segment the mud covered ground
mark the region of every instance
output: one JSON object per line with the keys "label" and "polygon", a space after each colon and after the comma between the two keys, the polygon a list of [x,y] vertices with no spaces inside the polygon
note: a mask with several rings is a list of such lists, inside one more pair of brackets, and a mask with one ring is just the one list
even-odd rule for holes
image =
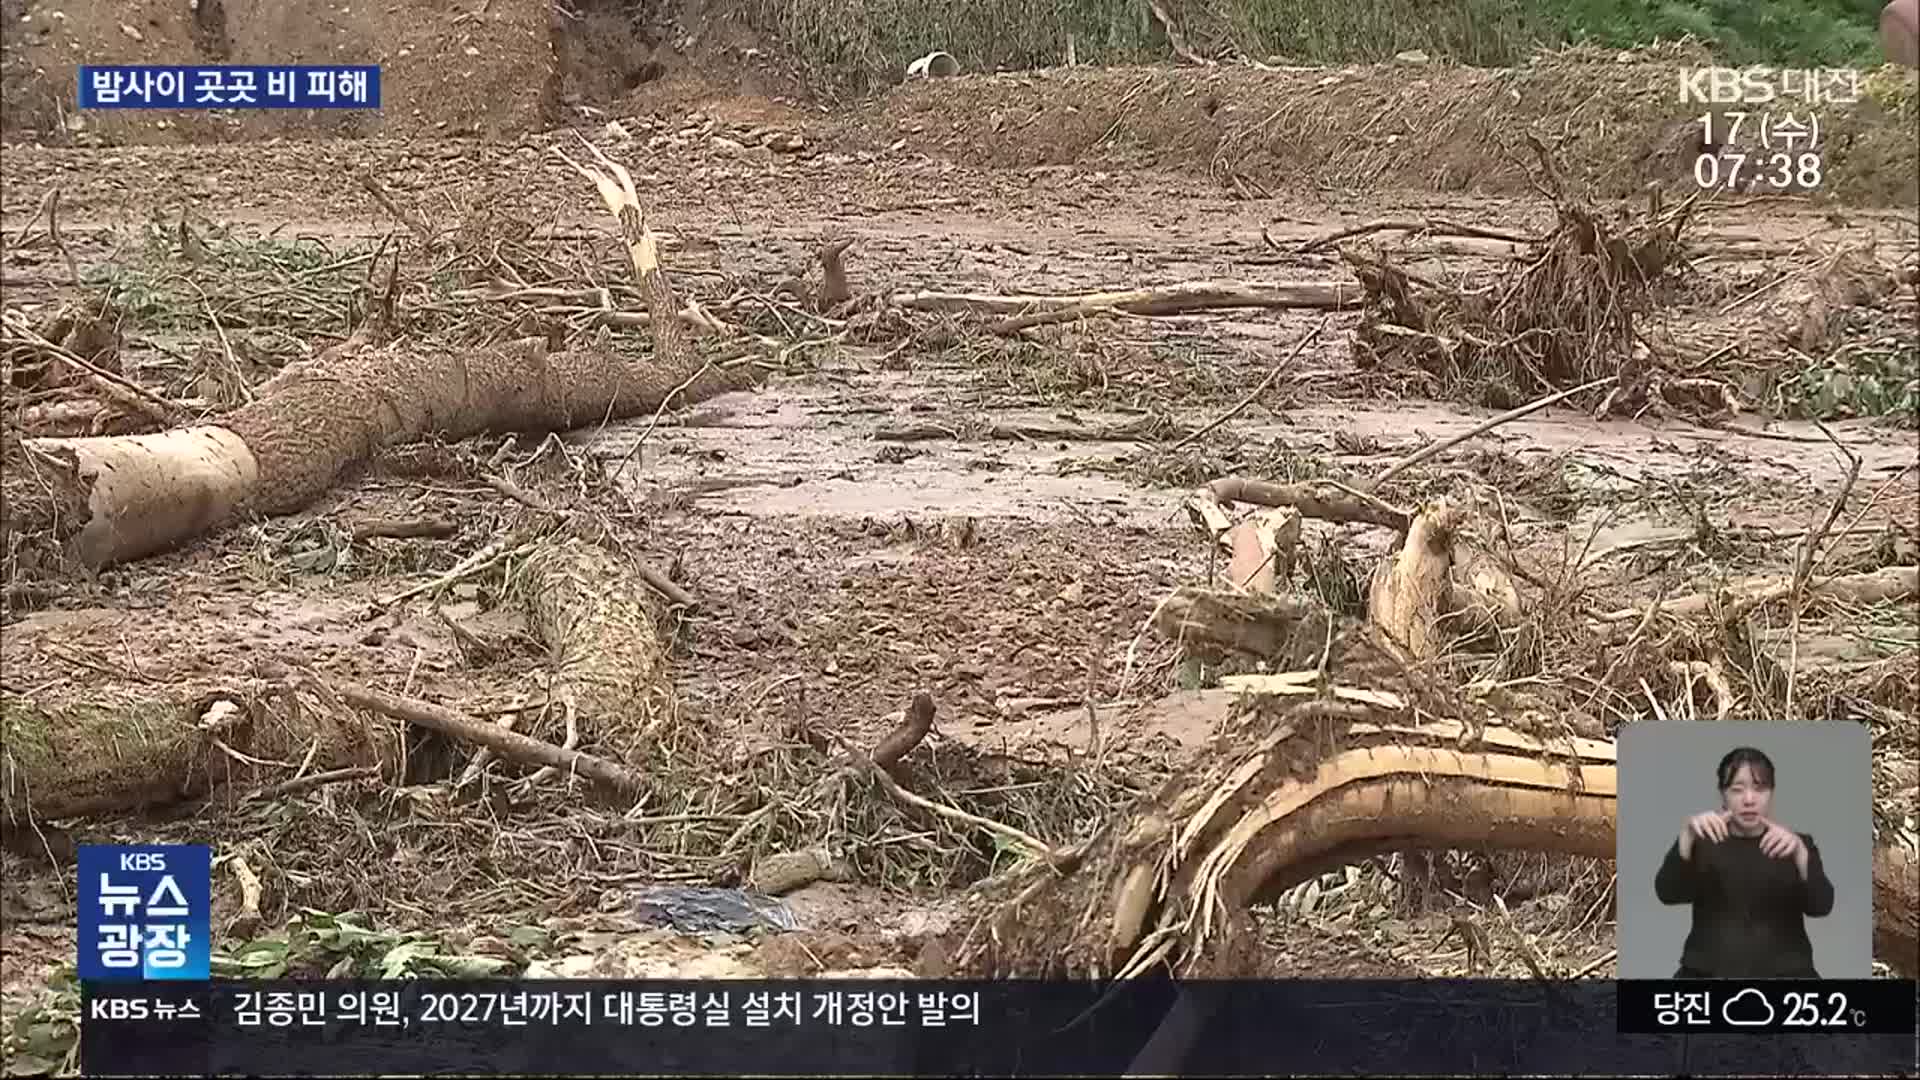
{"label": "mud covered ground", "polygon": [[[854,336],[789,304],[764,308],[753,328],[802,342],[770,385],[671,413],[566,433],[563,455],[614,477],[639,558],[666,569],[702,606],[675,633],[673,681],[685,708],[723,732],[741,772],[776,793],[818,779],[753,770],[806,729],[871,748],[918,690],[938,703],[936,733],[914,753],[918,789],[1060,844],[1076,842],[1205,747],[1218,717],[1190,702],[1200,674],[1157,639],[1128,652],[1166,591],[1209,579],[1209,552],[1181,506],[1194,486],[1224,475],[1356,482],[1493,414],[1498,389],[1438,400],[1418,378],[1355,364],[1348,311],[1295,355],[1318,312],[1251,311],[1095,320],[1013,336],[988,334],[977,316],[919,317],[910,330]],[[1688,234],[1690,259],[1642,330],[1661,355],[1692,358],[1745,405],[1736,415],[1670,407],[1596,421],[1591,396],[1505,424],[1393,479],[1378,494],[1402,505],[1460,490],[1499,492],[1520,557],[1548,568],[1585,548],[1592,602],[1616,606],[1731,576],[1792,573],[1793,543],[1835,504],[1848,466],[1812,415],[1861,463],[1821,573],[1913,565],[1918,534],[1914,287],[1837,294],[1832,282],[1900,275],[1920,244],[1913,207],[1775,196],[1710,201]],[[564,780],[449,794],[471,748],[424,743],[402,783],[360,779],[244,805],[219,797],[164,817],[83,822],[78,840],[201,839],[264,880],[257,920],[243,926],[238,882],[217,871],[218,935],[302,971],[378,963],[421,934],[413,970],[636,975],[939,969],[920,944],[964,913],[960,891],[1015,856],[977,833],[918,825],[875,790],[862,834],[838,837],[850,870],[785,896],[790,932],[647,927],[649,888],[740,884],[766,849],[702,856],[683,817],[740,815],[705,790],[633,820],[582,805]],[[965,133],[922,96],[853,123],[740,97],[585,131],[633,170],[678,288],[707,306],[774,290],[829,237],[851,238],[847,267],[857,297],[921,290],[1060,293],[1204,279],[1348,280],[1337,255],[1299,251],[1304,240],[1372,219],[1436,219],[1532,233],[1553,223],[1544,198],[1436,193],[1418,176],[1394,194],[1296,189],[1276,176],[1254,198],[1205,171],[980,161]],[[285,364],[346,336],[375,243],[401,228],[358,182],[364,174],[438,228],[480,221],[583,273],[568,289],[625,282],[621,250],[590,188],[545,153],[578,141],[559,132],[489,141],[353,141],[8,150],[3,161],[6,307],[39,318],[64,301],[107,292],[124,310],[122,371],[173,400],[215,412]],[[493,574],[463,580],[429,606],[376,601],[446,570],[494,539],[512,502],[494,488],[375,466],[300,515],[234,526],[182,550],[17,599],[0,642],[6,692],[47,709],[219,688],[296,658],[329,676],[493,715],[539,687],[544,664]],[[1275,972],[1299,975],[1454,974],[1471,970],[1456,916],[1492,926],[1492,971],[1523,973],[1521,940],[1563,973],[1611,974],[1610,866],[1562,862],[1549,889],[1526,857],[1412,895],[1393,859],[1328,875],[1261,917]],[[1824,688],[1892,680],[1888,711],[1912,708],[1913,616],[1908,603],[1811,614],[1796,628],[1761,626],[1754,647]],[[6,1010],[14,1014],[71,960],[74,879],[31,847],[4,855]],[[1378,529],[1311,524],[1309,587],[1325,598],[1352,594],[1392,537]],[[409,296],[460,333],[507,335],[527,305],[466,298],[419,266]],[[1378,241],[1410,271],[1437,278],[1489,271],[1511,255],[1503,245],[1403,240]],[[51,189],[81,287],[43,227],[19,243]],[[446,522],[438,537],[347,540],[357,528],[402,521]],[[538,448],[485,439],[466,449],[508,473]],[[592,323],[592,300],[560,299],[548,320]],[[1883,731],[1879,753],[1912,759],[1912,727]],[[378,929],[352,943],[331,929],[344,917]],[[1821,326],[1815,351],[1799,349],[1812,310]],[[319,931],[285,945],[291,918]],[[182,219],[203,253],[181,254]]]}

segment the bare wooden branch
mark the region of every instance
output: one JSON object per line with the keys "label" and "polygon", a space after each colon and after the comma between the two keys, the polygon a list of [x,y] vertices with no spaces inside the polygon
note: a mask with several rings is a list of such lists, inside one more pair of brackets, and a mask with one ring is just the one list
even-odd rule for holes
{"label": "bare wooden branch", "polygon": [[321,683],[348,704],[412,723],[493,750],[498,757],[570,771],[629,794],[638,794],[645,786],[641,777],[623,766],[579,751],[569,751],[426,701],[384,693],[369,688],[330,682]]}
{"label": "bare wooden branch", "polygon": [[1273,507],[1292,507],[1305,516],[1327,521],[1371,524],[1402,531],[1408,527],[1411,515],[1363,493],[1355,493],[1324,482],[1282,484],[1233,476],[1212,481],[1204,489],[1221,502],[1241,502]]}
{"label": "bare wooden branch", "polygon": [[1380,219],[1345,228],[1309,240],[1296,247],[1294,252],[1304,254],[1331,247],[1341,241],[1378,232],[1395,231],[1434,236],[1458,236],[1503,241],[1519,244],[1536,244],[1544,242],[1544,238],[1501,230],[1469,225],[1437,218],[1421,220],[1395,219]]}
{"label": "bare wooden branch", "polygon": [[[1056,312],[1059,318],[1069,319],[1106,310],[1142,315],[1166,315],[1239,308],[1346,310],[1360,306],[1365,295],[1359,283],[1220,281],[1187,282],[1170,286],[1066,295],[1011,294],[1005,295],[946,292],[919,292],[894,294],[891,305],[910,310],[977,313],[1027,317]],[[1037,319],[1008,320],[993,327],[996,333],[1008,333],[1037,323]]]}
{"label": "bare wooden branch", "polygon": [[899,778],[898,765],[903,758],[922,742],[932,728],[935,716],[935,703],[926,692],[916,692],[900,724],[877,745],[871,756],[876,766]]}

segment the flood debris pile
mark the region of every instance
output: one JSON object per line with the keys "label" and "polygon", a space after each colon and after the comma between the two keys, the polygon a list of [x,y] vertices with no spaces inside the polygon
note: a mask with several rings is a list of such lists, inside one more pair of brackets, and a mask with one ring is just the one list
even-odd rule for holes
{"label": "flood debris pile", "polygon": [[[1827,527],[1804,537],[1794,573],[1609,610],[1583,555],[1547,566],[1513,547],[1490,498],[1444,497],[1404,510],[1380,498],[1381,484],[1276,484],[1230,476],[1199,488],[1188,500],[1189,515],[1217,555],[1218,581],[1174,590],[1146,626],[1209,668],[1221,732],[1208,752],[1073,852],[1067,873],[1035,867],[983,887],[983,915],[950,943],[956,969],[983,976],[1124,978],[1162,967],[1197,978],[1286,974],[1251,947],[1255,909],[1317,884],[1330,868],[1369,865],[1374,856],[1393,855],[1402,900],[1436,869],[1432,853],[1461,848],[1546,853],[1533,872],[1550,890],[1592,881],[1592,864],[1612,858],[1616,815],[1615,735],[1623,724],[1666,718],[1818,718],[1833,709],[1857,709],[1884,748],[1911,736],[1911,723],[1878,703],[1894,670],[1854,678],[1822,702],[1795,695],[1794,679],[1757,676],[1755,652],[1738,647],[1759,620],[1785,614],[1796,624],[1836,605],[1911,604],[1920,593],[1920,569],[1902,564],[1856,574],[1813,575]],[[1876,757],[1879,960],[1908,971],[1915,892],[1907,878],[1916,848],[1909,759],[1890,749]],[[1329,606],[1301,580],[1304,528],[1388,528],[1396,537],[1371,571],[1360,610]],[[1593,918],[1558,921],[1552,934],[1518,932],[1508,909],[1494,904],[1520,970],[1542,979],[1590,973],[1595,965],[1562,939],[1592,928]],[[1370,903],[1380,890],[1345,889],[1345,903]],[[1608,889],[1588,890],[1589,909],[1604,904]],[[1450,961],[1425,957],[1428,970],[1450,970]]]}
{"label": "flood debris pile", "polygon": [[[123,670],[108,690],[5,692],[8,753],[0,767],[9,850],[58,862],[72,849],[68,827],[164,807],[198,809],[193,819],[141,826],[150,836],[216,843],[236,854],[229,892],[259,921],[301,906],[378,909],[392,896],[442,896],[449,905],[571,906],[607,878],[701,879],[778,896],[823,879],[905,887],[961,887],[1015,861],[1056,859],[1055,839],[1080,836],[1129,790],[1116,769],[1030,761],[953,744],[922,747],[935,728],[935,702],[902,686],[903,709],[888,737],[866,747],[825,728],[775,681],[734,716],[685,709],[674,686],[701,597],[637,553],[638,512],[605,462],[539,436],[618,416],[652,416],[754,383],[777,362],[764,337],[683,301],[667,279],[630,174],[591,147],[590,165],[564,160],[602,196],[634,278],[628,287],[588,286],[510,214],[490,213],[441,227],[363,176],[366,191],[404,226],[413,243],[352,259],[353,334],[204,409],[144,391],[167,408],[115,425],[53,430],[18,407],[45,405],[54,390],[85,400],[138,400],[118,380],[111,309],[71,308],[36,328],[8,313],[7,531],[9,588],[73,586],[99,570],[166,551],[205,532],[297,511],[358,472],[491,488],[499,507],[466,519],[357,522],[349,535],[307,526],[252,525],[265,556],[345,567],[372,539],[461,540],[471,551],[417,584],[375,599],[396,627],[418,606],[449,633],[468,672],[512,692],[435,702],[413,692],[412,674],[396,692],[321,673],[300,656],[281,656],[160,689]],[[851,299],[832,243],[797,303],[823,313]],[[521,820],[528,810],[568,822],[569,840]],[[115,469],[138,460],[140,483],[114,482]],[[647,337],[634,353],[613,341],[632,329]],[[216,258],[220,244],[199,239],[196,259]],[[285,813],[293,798],[315,803],[314,813]],[[490,597],[489,613],[455,597]]]}
{"label": "flood debris pile", "polygon": [[1699,402],[1706,382],[1666,374],[1640,332],[1640,319],[1657,300],[1661,284],[1682,262],[1684,232],[1697,200],[1693,196],[1665,208],[1656,191],[1644,213],[1606,214],[1569,190],[1545,144],[1529,135],[1558,222],[1544,237],[1524,239],[1507,268],[1490,278],[1454,285],[1411,274],[1387,258],[1350,245],[1340,253],[1366,289],[1368,313],[1354,337],[1355,359],[1364,366],[1412,377],[1417,393],[1508,408],[1541,396],[1587,384],[1606,391],[1595,414],[1635,415],[1662,403],[1685,408]]}
{"label": "flood debris pile", "polygon": [[[668,412],[790,369],[807,348],[894,338],[894,353],[971,315],[984,335],[1030,343],[1050,327],[1238,309],[1364,311],[1355,343],[1374,370],[1414,373],[1435,396],[1541,403],[1592,392],[1603,414],[1680,406],[1712,391],[1650,348],[1639,325],[1678,265],[1692,201],[1616,220],[1568,194],[1538,142],[1559,222],[1545,238],[1479,235],[1523,250],[1492,282],[1446,286],[1354,249],[1343,254],[1358,281],[1198,281],[1058,294],[859,290],[847,269],[848,241],[826,238],[788,279],[701,302],[676,292],[631,174],[600,154],[564,165],[594,187],[613,222],[631,280],[613,285],[557,255],[531,224],[493,210],[444,229],[367,179],[362,186],[412,237],[412,247],[353,261],[353,334],[256,382],[238,352],[199,372],[202,401],[129,391],[110,362],[109,308],[79,308],[37,328],[8,319],[5,386],[101,402],[84,431],[8,410],[5,530],[10,588],[43,568],[95,572],[170,550],[211,531],[297,512],[363,469],[487,489],[500,503],[476,520],[395,522],[348,537],[304,536],[299,558],[338,559],[367,537],[460,541],[466,553],[371,605],[384,614],[425,607],[486,693],[428,701],[409,674],[384,690],[285,659],[136,700],[126,695],[55,708],[8,690],[7,829],[55,855],[59,822],[188,802],[210,813],[158,833],[205,838],[210,817],[243,854],[232,872],[244,908],[267,920],[301,903],[350,908],[388,894],[517,909],[576,909],[638,877],[783,895],[821,880],[946,889],[981,882],[981,919],[939,948],[933,967],[982,974],[1252,973],[1251,911],[1386,852],[1398,860],[1402,896],[1436,873],[1430,852],[1485,846],[1543,856],[1537,888],[1584,888],[1567,936],[1602,925],[1616,802],[1613,735],[1645,717],[1801,717],[1815,698],[1749,649],[1760,621],[1911,602],[1916,570],[1897,559],[1828,574],[1817,557],[1851,493],[1857,468],[1824,525],[1805,534],[1793,572],[1644,603],[1595,582],[1586,551],[1550,560],[1513,542],[1501,492],[1478,486],[1415,503],[1389,481],[1519,412],[1414,451],[1366,483],[1217,476],[1185,503],[1219,576],[1161,597],[1127,654],[1127,688],[1149,637],[1175,656],[1212,713],[1211,739],[1158,790],[1142,793],[1098,752],[1041,763],[936,738],[942,706],[923,685],[889,688],[901,707],[882,739],[856,738],[823,722],[795,671],[743,688],[724,709],[689,709],[678,676],[703,661],[684,631],[708,601],[676,573],[638,555],[644,515],[612,479],[623,465],[580,454],[556,433],[621,418],[646,419],[634,455]],[[1273,374],[1213,424],[1179,434],[1166,417],[987,425],[963,434],[1028,442],[1100,436],[1181,450],[1252,404]],[[1837,700],[1899,739],[1882,681],[1838,687]],[[1581,971],[1567,942],[1540,939],[1515,954],[1537,976]],[[1899,867],[1912,822],[1882,815],[1883,865]],[[878,433],[893,444],[963,433],[918,420]],[[1888,936],[1914,907],[1889,873]]]}

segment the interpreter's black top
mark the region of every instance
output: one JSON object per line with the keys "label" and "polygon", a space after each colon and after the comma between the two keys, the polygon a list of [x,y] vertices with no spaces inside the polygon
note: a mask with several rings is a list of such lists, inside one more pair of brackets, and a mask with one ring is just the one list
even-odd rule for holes
{"label": "interpreter's black top", "polygon": [[1709,978],[1818,978],[1803,918],[1827,916],[1834,905],[1834,889],[1823,868],[1818,848],[1810,836],[1799,834],[1807,850],[1808,874],[1803,882],[1792,859],[1767,857],[1759,848],[1760,837],[1730,835],[1718,844],[1696,837],[1690,859],[1682,859],[1676,838],[1655,878],[1655,894],[1665,905],[1691,904],[1693,925],[1682,950],[1681,974]]}

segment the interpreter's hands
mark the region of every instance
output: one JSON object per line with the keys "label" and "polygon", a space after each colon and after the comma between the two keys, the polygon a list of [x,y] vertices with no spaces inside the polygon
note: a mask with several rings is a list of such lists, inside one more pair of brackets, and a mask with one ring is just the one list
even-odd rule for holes
{"label": "interpreter's hands", "polygon": [[1688,820],[1687,829],[1693,836],[1714,843],[1724,842],[1728,834],[1728,815],[1723,811],[1709,811],[1695,815]]}
{"label": "interpreter's hands", "polygon": [[1797,859],[1804,848],[1804,843],[1795,832],[1769,819],[1759,842],[1760,851],[1771,859]]}

